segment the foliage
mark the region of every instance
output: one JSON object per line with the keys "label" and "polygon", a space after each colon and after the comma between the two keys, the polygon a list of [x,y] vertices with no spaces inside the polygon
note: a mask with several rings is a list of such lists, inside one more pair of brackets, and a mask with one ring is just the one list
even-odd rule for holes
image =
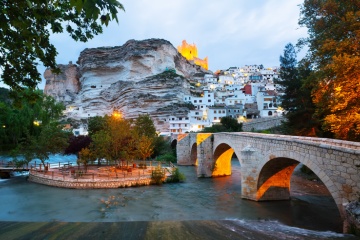
{"label": "foliage", "polygon": [[242,130],[242,123],[237,123],[239,122],[235,119],[229,116],[225,116],[227,117],[222,117],[220,121],[221,125],[219,124],[215,124],[210,127],[207,127],[202,130],[202,132],[207,132],[211,133],[220,132],[241,132]]}
{"label": "foliage", "polygon": [[[64,107],[61,103],[57,103],[52,97],[43,95],[42,91],[32,91],[27,89],[20,93],[11,92],[15,94],[27,95],[29,98],[22,98],[22,102],[12,101],[11,105],[1,102],[0,103],[0,122],[1,126],[0,133],[0,144],[8,146],[8,150],[17,146],[21,140],[30,136],[38,136],[42,130],[43,127],[59,119],[62,114]],[[34,95],[34,99],[29,97]]]}
{"label": "foliage", "polygon": [[79,153],[79,157],[77,161],[78,165],[83,164],[85,168],[85,172],[87,172],[87,167],[90,162],[94,160],[93,157],[92,153],[89,148],[83,148]]}
{"label": "foliage", "polygon": [[39,158],[45,168],[45,161],[48,160],[50,155],[63,152],[68,143],[69,133],[62,130],[60,126],[59,127],[55,121],[54,123],[50,123],[42,127],[41,131],[39,135],[32,135],[27,136],[26,140],[22,142],[19,146],[19,152],[25,155],[29,159]]}
{"label": "foliage", "polygon": [[144,135],[140,137],[139,142],[137,148],[138,146],[138,154],[141,159],[145,161],[145,160],[153,154],[153,139],[145,135]]}
{"label": "foliage", "polygon": [[164,182],[165,176],[165,174],[162,168],[160,167],[162,166],[158,166],[152,171],[151,176],[151,178],[152,182],[156,184],[156,185],[160,185]]}
{"label": "foliage", "polygon": [[154,139],[154,151],[152,155],[152,157],[163,155],[167,153],[172,153],[173,151],[171,148],[170,144],[168,139],[163,137],[164,136],[159,136]]}
{"label": "foliage", "polygon": [[154,140],[156,136],[155,128],[151,118],[147,115],[140,115],[135,121],[119,118],[115,116],[111,116],[99,117],[90,119],[89,124],[92,133],[91,137],[93,142],[90,147],[93,153],[96,158],[104,158],[115,163],[123,158],[131,162],[138,157],[144,160],[152,155],[154,147]]}
{"label": "foliage", "polygon": [[289,42],[285,47],[283,56],[280,56],[280,66],[279,77],[281,77],[274,82],[279,85],[280,85],[284,92],[284,94],[282,97],[282,106],[285,110],[290,111],[296,111],[297,107],[297,101],[299,93],[301,86],[301,82],[298,77],[298,73],[297,64],[296,54],[294,46]]}
{"label": "foliage", "polygon": [[101,130],[105,130],[106,124],[106,118],[101,116],[97,116],[89,118],[88,125],[88,133],[90,137],[94,135],[96,133]]}
{"label": "foliage", "polygon": [[279,76],[281,77],[274,82],[281,86],[284,92],[282,99],[282,106],[286,111],[286,115],[287,121],[283,123],[285,131],[290,134],[298,135],[315,136],[322,135],[322,132],[318,122],[314,116],[315,107],[311,100],[311,82],[308,78],[311,72],[309,61],[302,60],[297,64],[295,47],[290,43],[285,46],[284,56],[280,56],[280,69]]}
{"label": "foliage", "polygon": [[174,168],[173,167],[172,172],[171,176],[165,181],[168,183],[173,183],[184,182],[186,178],[184,174],[180,172],[178,168]]}
{"label": "foliage", "polygon": [[0,102],[3,102],[9,104],[10,102],[9,94],[9,90],[5,88],[0,87]]}
{"label": "foliage", "polygon": [[140,136],[145,136],[152,139],[156,137],[156,129],[152,120],[148,114],[143,114],[145,115],[139,115],[136,119],[134,123],[134,129],[138,134]]}
{"label": "foliage", "polygon": [[69,140],[69,144],[64,153],[67,154],[76,154],[82,150],[84,148],[88,148],[91,142],[91,138],[89,136],[85,136],[82,135],[78,136],[71,136]]}
{"label": "foliage", "polygon": [[94,0],[90,1],[74,0],[67,1],[57,0],[52,1],[36,0],[29,1],[25,0],[14,1],[12,0],[3,0],[0,6],[0,64],[2,72],[1,77],[4,83],[10,86],[13,90],[18,91],[26,87],[34,89],[41,80],[39,72],[37,70],[38,61],[41,61],[45,67],[49,67],[59,72],[55,60],[57,53],[56,48],[50,42],[50,33],[61,33],[65,31],[76,41],[80,41],[85,42],[102,32],[102,25],[108,25],[108,21],[117,20],[117,12],[124,9],[122,5],[116,0]]}
{"label": "foliage", "polygon": [[177,161],[176,157],[173,153],[169,152],[163,155],[158,156],[157,159],[158,161],[162,161],[175,163]]}
{"label": "foliage", "polygon": [[335,134],[335,138],[360,141],[360,103],[358,95],[360,88],[360,71],[359,67],[360,59],[360,44],[359,40],[360,36],[360,0],[354,0],[350,1],[332,0],[321,1],[315,0],[305,0],[301,7],[300,25],[307,27],[309,35],[308,37],[299,41],[299,45],[307,45],[309,50],[306,58],[311,64],[313,70],[310,75],[312,90],[312,99],[316,106],[315,117],[321,121],[322,127],[325,131],[330,131]]}

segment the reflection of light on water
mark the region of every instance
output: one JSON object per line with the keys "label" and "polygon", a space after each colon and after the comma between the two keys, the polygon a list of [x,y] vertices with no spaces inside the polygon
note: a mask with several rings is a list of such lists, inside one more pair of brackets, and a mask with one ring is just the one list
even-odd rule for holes
{"label": "reflection of light on water", "polygon": [[[330,231],[317,231],[288,226],[274,220],[261,220],[253,221],[255,220],[231,219],[224,219],[231,221],[223,223],[225,227],[232,231],[237,232],[236,226],[248,229],[248,230],[253,231],[259,232],[265,234],[270,237],[274,237],[274,239],[327,239],[342,238],[350,235],[332,232]],[[237,231],[244,231],[241,228]]]}

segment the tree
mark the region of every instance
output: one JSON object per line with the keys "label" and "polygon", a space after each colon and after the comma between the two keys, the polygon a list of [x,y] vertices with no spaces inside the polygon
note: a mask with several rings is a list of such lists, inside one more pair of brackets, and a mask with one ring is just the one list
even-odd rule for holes
{"label": "tree", "polygon": [[91,117],[88,122],[88,130],[89,136],[91,136],[97,132],[101,130],[104,130],[106,126],[106,118],[101,116],[94,116],[96,117]]}
{"label": "tree", "polygon": [[220,121],[221,124],[217,124],[210,126],[212,127],[207,127],[202,130],[202,132],[209,132],[213,133],[218,132],[241,132],[242,130],[242,123],[237,123],[239,122],[235,119],[229,116],[225,116],[227,117],[222,117]]}
{"label": "tree", "polygon": [[78,165],[83,164],[85,169],[85,172],[87,172],[87,167],[89,163],[90,162],[91,162],[93,158],[92,153],[89,148],[83,148],[79,153],[79,157],[77,161]]}
{"label": "tree", "polygon": [[20,93],[17,94],[29,96],[26,98],[16,98],[21,100],[22,102],[12,101],[10,105],[5,103],[0,103],[0,119],[2,130],[0,134],[5,138],[1,138],[4,144],[9,145],[8,149],[15,147],[21,140],[23,138],[30,136],[37,136],[40,134],[42,127],[50,123],[58,120],[62,113],[64,107],[61,103],[57,103],[52,97],[43,95],[42,91],[33,91],[29,89],[25,89]]}
{"label": "tree", "polygon": [[138,153],[139,155],[142,159],[144,161],[153,154],[154,150],[153,143],[153,139],[148,137],[144,135],[140,137],[138,145]]}
{"label": "tree", "polygon": [[140,136],[146,136],[150,138],[155,138],[156,136],[156,129],[152,120],[148,114],[143,114],[145,115],[139,115],[137,119],[135,119],[134,127],[135,131],[137,131]]}
{"label": "tree", "polygon": [[333,132],[336,138],[343,139],[360,141],[360,103],[359,99],[360,83],[360,71],[359,67],[360,59],[360,24],[359,20],[360,16],[360,0],[343,1],[339,0],[305,0],[301,7],[301,13],[299,24],[308,28],[309,37],[299,40],[299,45],[307,45],[309,49],[306,59],[312,64],[313,68],[310,78],[314,81],[312,91],[312,98],[316,108],[315,116],[322,121],[322,129]]}
{"label": "tree", "polygon": [[71,0],[67,1],[59,0],[48,1],[42,0],[31,0],[33,1],[21,0],[16,1],[10,0],[3,0],[0,5],[0,64],[2,72],[1,77],[3,82],[16,91],[22,90],[25,86],[34,90],[36,86],[41,80],[40,75],[36,68],[40,60],[45,67],[53,68],[56,73],[60,71],[57,67],[55,59],[57,53],[55,47],[51,44],[49,39],[51,33],[61,33],[65,31],[75,40],[85,42],[102,32],[102,25],[108,25],[108,22],[114,20],[118,21],[117,16],[118,10],[124,10],[123,5],[116,0]]}
{"label": "tree", "polygon": [[42,128],[41,133],[37,136],[28,136],[28,138],[20,144],[19,152],[26,156],[30,159],[38,158],[42,163],[45,169],[45,161],[48,160],[50,155],[63,152],[67,145],[68,145],[69,133],[64,131],[55,123],[50,123]]}
{"label": "tree", "polygon": [[296,111],[297,107],[297,100],[299,97],[299,93],[301,86],[301,82],[298,75],[297,64],[296,54],[294,46],[289,42],[285,47],[283,56],[280,56],[280,64],[279,79],[275,80],[275,83],[281,86],[281,88],[284,92],[284,95],[282,97],[282,106],[285,110],[290,111]]}
{"label": "tree", "polygon": [[89,136],[85,136],[81,135],[79,136],[71,136],[69,140],[69,145],[65,150],[65,154],[78,154],[82,149],[90,147],[91,139]]}

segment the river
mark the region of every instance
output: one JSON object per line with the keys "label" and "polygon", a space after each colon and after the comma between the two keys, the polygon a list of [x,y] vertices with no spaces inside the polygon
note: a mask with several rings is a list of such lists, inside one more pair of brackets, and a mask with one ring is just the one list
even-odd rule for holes
{"label": "river", "polygon": [[[20,176],[0,181],[0,221],[43,222],[119,222],[126,221],[211,220],[231,220],[233,224],[241,224],[250,228],[267,228],[286,233],[293,231],[309,231],[314,230],[324,238],[342,237],[342,234],[335,234],[342,231],[342,224],[338,210],[331,196],[307,195],[296,196],[287,201],[257,202],[241,199],[240,172],[240,165],[236,158],[232,163],[232,176],[217,178],[196,178],[196,167],[179,166],[180,171],[186,175],[186,182],[177,184],[165,184],[161,186],[146,186],[135,188],[81,190],[57,188],[38,184],[26,181],[26,176]],[[71,157],[65,161],[72,161]]]}

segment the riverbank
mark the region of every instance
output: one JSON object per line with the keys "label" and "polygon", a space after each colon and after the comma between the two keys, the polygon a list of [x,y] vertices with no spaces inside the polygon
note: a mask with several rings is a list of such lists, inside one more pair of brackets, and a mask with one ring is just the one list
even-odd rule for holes
{"label": "riverbank", "polygon": [[[31,169],[29,172],[29,176],[28,180],[35,183],[56,187],[75,189],[97,189],[120,188],[131,187],[146,186],[153,184],[152,173],[157,167],[153,166],[149,166],[145,168],[138,168],[136,164],[131,167],[102,166],[102,167],[92,165],[87,167],[87,169],[76,167],[72,167],[64,169],[63,167],[57,167],[49,169],[45,171],[40,168],[38,169]],[[169,177],[172,172],[172,167],[162,167],[161,169],[165,177]]]}

